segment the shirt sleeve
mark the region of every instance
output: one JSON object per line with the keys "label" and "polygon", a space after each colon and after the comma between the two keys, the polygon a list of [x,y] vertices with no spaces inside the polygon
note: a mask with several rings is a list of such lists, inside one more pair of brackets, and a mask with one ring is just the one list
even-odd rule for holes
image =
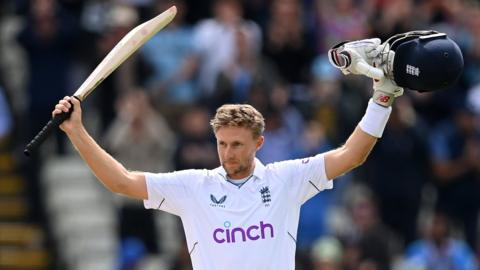
{"label": "shirt sleeve", "polygon": [[298,203],[302,204],[320,192],[326,189],[333,189],[333,181],[327,179],[324,158],[324,154],[320,154],[315,156],[307,158],[291,160],[276,163],[272,164],[279,170],[282,175],[286,176],[285,180],[294,198]]}
{"label": "shirt sleeve", "polygon": [[148,199],[144,201],[144,207],[148,209],[153,209],[162,210],[175,215],[181,216],[188,207],[188,203],[190,202],[190,190],[196,180],[200,178],[200,170],[183,170],[185,171],[180,171],[168,173],[147,173],[145,174],[148,197]]}

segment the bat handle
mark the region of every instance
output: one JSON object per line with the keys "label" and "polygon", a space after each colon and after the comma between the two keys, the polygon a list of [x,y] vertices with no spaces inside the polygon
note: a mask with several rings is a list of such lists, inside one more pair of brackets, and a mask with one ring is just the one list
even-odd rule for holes
{"label": "bat handle", "polygon": [[29,157],[31,156],[46,139],[54,129],[55,129],[62,123],[67,119],[68,119],[73,111],[73,103],[72,106],[69,110],[68,112],[63,112],[54,116],[30,142],[25,148],[24,150],[24,154]]}

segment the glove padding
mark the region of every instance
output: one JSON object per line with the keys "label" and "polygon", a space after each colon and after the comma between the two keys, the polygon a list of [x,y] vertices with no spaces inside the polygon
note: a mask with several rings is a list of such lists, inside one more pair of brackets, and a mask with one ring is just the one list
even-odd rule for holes
{"label": "glove padding", "polygon": [[404,88],[400,87],[391,79],[384,75],[380,80],[374,79],[373,86],[374,92],[372,98],[374,102],[382,106],[387,107],[391,106],[395,98],[401,96],[404,92]]}
{"label": "glove padding", "polygon": [[[378,78],[373,80],[373,86],[374,92],[372,98],[374,102],[382,106],[387,107],[391,106],[395,98],[403,95],[404,89],[396,84],[393,80],[392,68],[395,52],[390,50],[390,45],[386,42],[382,44],[379,38],[373,38],[350,42],[343,42],[334,46],[328,53],[328,57],[331,64],[340,69],[344,75],[353,74],[358,74],[365,75],[369,77]],[[372,76],[375,72],[379,76]],[[366,67],[367,64],[370,68]]]}
{"label": "glove padding", "polygon": [[387,107],[391,106],[396,97],[403,95],[404,89],[396,84],[393,79],[392,69],[393,65],[393,60],[395,55],[394,51],[389,50],[390,47],[388,43],[384,43],[376,48],[375,52],[376,56],[373,56],[372,65],[373,67],[377,67],[383,71],[384,76],[378,79],[373,79],[373,86],[374,92],[372,98],[374,102],[382,106]]}
{"label": "glove padding", "polygon": [[384,75],[388,77],[389,78],[393,79],[393,64],[395,55],[394,51],[390,50],[390,45],[386,42],[383,43],[376,48],[370,54],[372,57],[372,61],[371,65],[374,67],[378,67],[383,70]]}
{"label": "glove padding", "polygon": [[[380,55],[383,50],[380,39],[376,38],[366,39],[350,42],[343,42],[336,45],[331,48],[328,52],[328,57],[331,64],[341,70],[343,74],[364,74],[357,69],[358,63],[363,62],[372,65],[374,60]],[[378,60],[379,63],[383,61]]]}

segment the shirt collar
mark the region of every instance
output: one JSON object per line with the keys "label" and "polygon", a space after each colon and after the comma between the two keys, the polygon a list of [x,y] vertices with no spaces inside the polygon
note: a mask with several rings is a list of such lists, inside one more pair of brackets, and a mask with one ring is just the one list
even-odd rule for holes
{"label": "shirt collar", "polygon": [[[265,169],[266,171],[265,165],[257,158],[255,158],[255,166],[253,174],[256,178],[261,179],[263,179],[265,174]],[[226,179],[227,179],[227,174],[223,166],[220,166],[213,170],[215,171],[221,175]]]}

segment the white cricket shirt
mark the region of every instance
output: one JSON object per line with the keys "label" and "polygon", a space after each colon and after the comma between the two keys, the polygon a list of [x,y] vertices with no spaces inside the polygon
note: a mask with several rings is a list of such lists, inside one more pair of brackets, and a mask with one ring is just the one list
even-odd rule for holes
{"label": "white cricket shirt", "polygon": [[189,170],[158,174],[146,173],[148,197],[144,202],[145,208],[162,210],[180,216],[185,231],[187,243],[194,270],[239,270],[252,269],[293,270],[295,266],[296,237],[301,205],[320,191],[333,188],[333,181],[327,180],[324,162],[324,154],[313,157],[272,163],[265,166],[257,159],[252,177],[240,187],[226,181],[226,171],[221,167],[211,170]]}

